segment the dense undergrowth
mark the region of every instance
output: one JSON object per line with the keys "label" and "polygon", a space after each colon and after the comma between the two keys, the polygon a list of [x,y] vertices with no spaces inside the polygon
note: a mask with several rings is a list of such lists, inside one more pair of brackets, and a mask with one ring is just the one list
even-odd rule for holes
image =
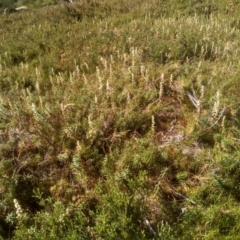
{"label": "dense undergrowth", "polygon": [[[30,9],[21,13],[0,15],[0,194],[0,233],[3,239],[180,239],[240,239],[240,185],[239,92],[240,22],[238,1],[214,1],[140,0],[136,1],[122,0],[85,0],[71,4],[60,2],[55,5],[36,9],[29,1],[16,2],[20,5],[29,3]],[[43,1],[43,6],[57,2]]]}

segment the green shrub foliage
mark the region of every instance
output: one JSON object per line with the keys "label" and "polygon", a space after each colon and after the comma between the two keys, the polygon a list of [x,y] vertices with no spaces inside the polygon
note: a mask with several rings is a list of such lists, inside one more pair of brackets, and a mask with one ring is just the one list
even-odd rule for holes
{"label": "green shrub foliage", "polygon": [[[212,0],[188,1],[140,0],[136,1],[122,0],[56,1],[1,1],[0,32],[0,203],[0,239],[99,239],[167,239],[239,239],[240,163],[239,82],[240,35],[239,30],[239,1]],[[27,10],[15,12],[5,10],[26,5]]]}

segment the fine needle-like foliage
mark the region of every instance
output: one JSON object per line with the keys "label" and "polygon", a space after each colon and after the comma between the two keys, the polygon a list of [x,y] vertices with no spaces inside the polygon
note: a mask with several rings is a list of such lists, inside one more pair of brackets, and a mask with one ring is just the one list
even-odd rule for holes
{"label": "fine needle-like foliage", "polygon": [[[240,239],[240,111],[239,106],[240,10],[238,1],[216,0],[191,1],[163,0],[123,0],[41,1],[5,1],[0,2],[0,112],[0,239],[34,239],[38,240],[77,239],[137,239],[185,240],[192,239]],[[19,6],[27,6],[23,11],[14,11]]]}

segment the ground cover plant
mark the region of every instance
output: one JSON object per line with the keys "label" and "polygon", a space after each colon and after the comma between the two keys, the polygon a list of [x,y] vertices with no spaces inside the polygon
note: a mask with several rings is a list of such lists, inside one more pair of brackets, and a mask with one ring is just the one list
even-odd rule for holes
{"label": "ground cover plant", "polygon": [[[72,3],[61,1],[44,1],[40,2],[16,1],[14,7],[28,5],[28,11],[0,15],[0,212],[0,234],[2,239],[181,239],[240,239],[239,211],[240,191],[239,89],[240,26],[238,1],[214,0],[193,1],[159,0],[118,1],[112,0],[85,0]],[[3,12],[9,1],[3,1],[1,8]]]}

